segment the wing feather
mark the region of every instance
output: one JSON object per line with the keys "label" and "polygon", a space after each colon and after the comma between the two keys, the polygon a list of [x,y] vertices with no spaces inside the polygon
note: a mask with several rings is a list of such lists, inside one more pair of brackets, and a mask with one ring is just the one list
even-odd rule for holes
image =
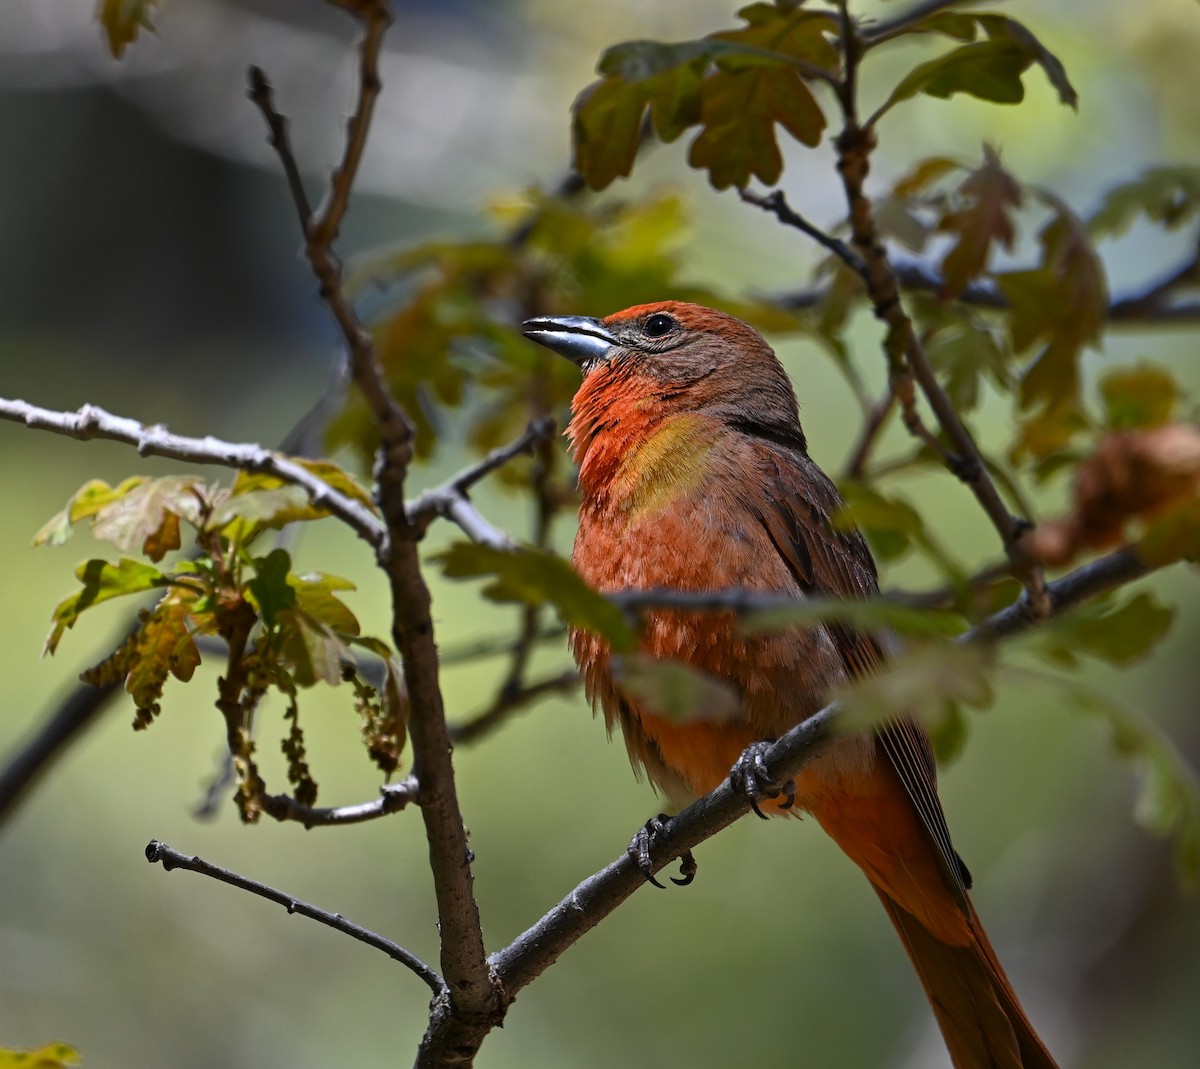
{"label": "wing feather", "polygon": [[[760,507],[760,520],[801,587],[812,594],[847,599],[872,597],[879,592],[876,568],[865,539],[857,529],[839,530],[830,519],[842,502],[829,478],[800,450],[761,443],[767,481],[773,492],[764,507]],[[919,725],[904,717],[886,722],[876,730],[876,738],[907,793],[930,840],[947,883],[964,910],[968,910],[966,891],[970,885],[970,874],[954,850],[936,787],[936,766],[930,741]],[[861,677],[879,668],[885,659],[882,648],[872,636],[840,622],[825,625],[851,677]]]}

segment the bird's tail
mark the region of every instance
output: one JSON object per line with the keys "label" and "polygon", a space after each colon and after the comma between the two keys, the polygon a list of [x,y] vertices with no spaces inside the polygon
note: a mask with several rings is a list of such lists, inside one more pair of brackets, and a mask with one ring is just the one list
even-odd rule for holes
{"label": "bird's tail", "polygon": [[902,940],[932,1006],[955,1069],[1057,1069],[1057,1065],[1026,1016],[990,944],[977,915],[970,908],[971,941],[961,946],[944,942],[880,888],[875,889]]}

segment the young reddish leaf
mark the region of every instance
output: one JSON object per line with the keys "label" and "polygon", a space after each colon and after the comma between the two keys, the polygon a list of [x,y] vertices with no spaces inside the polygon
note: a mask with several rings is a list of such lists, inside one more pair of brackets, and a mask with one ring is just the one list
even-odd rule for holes
{"label": "young reddish leaf", "polygon": [[1097,236],[1117,236],[1125,232],[1140,215],[1168,229],[1174,229],[1188,222],[1200,212],[1200,166],[1177,165],[1150,168],[1136,179],[1109,190],[1100,207],[1088,221],[1089,232]]}
{"label": "young reddish leaf", "polygon": [[892,193],[899,198],[910,198],[922,193],[931,185],[947,174],[963,168],[962,162],[953,158],[941,156],[934,156],[920,160],[904,175],[893,184]]}
{"label": "young reddish leaf", "polygon": [[188,626],[190,599],[172,594],[163,598],[155,608],[142,619],[129,652],[125,689],[131,696],[139,712],[138,723],[147,724],[157,715],[164,685],[169,674],[186,683],[191,679],[195,669],[201,662],[201,656]]}
{"label": "young reddish leaf", "polygon": [[1003,168],[998,155],[991,146],[984,144],[984,161],[980,167],[970,172],[957,191],[956,197],[961,206],[944,216],[938,227],[940,231],[953,233],[957,240],[943,259],[942,270],[949,293],[956,294],[984,271],[993,243],[1011,250],[1015,234],[1011,213],[1022,205],[1022,188],[1015,178]]}
{"label": "young reddish leaf", "polygon": [[92,533],[95,538],[110,542],[124,553],[139,549],[153,560],[159,560],[168,550],[179,547],[179,521],[180,517],[197,526],[201,519],[202,503],[209,499],[209,491],[203,480],[194,477],[169,476],[144,480],[124,494],[96,510],[92,523]]}
{"label": "young reddish leaf", "polygon": [[150,12],[161,0],[98,0],[96,15],[106,36],[111,54],[117,59],[122,58],[125,48],[137,40],[140,30],[144,28],[154,33],[154,28],[150,20]]}
{"label": "young reddish leaf", "polygon": [[430,559],[442,566],[444,574],[451,578],[493,577],[483,589],[484,596],[495,601],[528,604],[552,604],[569,625],[598,633],[620,652],[633,647],[635,635],[618,608],[585,583],[566,560],[546,550],[527,548],[506,550],[465,542],[457,542]]}
{"label": "young reddish leaf", "polygon": [[1179,386],[1170,373],[1160,366],[1140,362],[1137,366],[1115,369],[1105,374],[1100,381],[1100,391],[1104,402],[1106,422],[1111,429],[1121,430],[1160,426],[1170,422],[1180,396]]}
{"label": "young reddish leaf", "polygon": [[612,658],[613,677],[643,710],[680,723],[713,722],[729,721],[739,714],[741,707],[740,697],[735,687],[725,681],[676,660],[659,659],[636,653],[628,653]]}
{"label": "young reddish leaf", "polygon": [[53,654],[65,630],[72,627],[82,612],[95,605],[111,599],[171,585],[169,578],[156,568],[131,559],[123,558],[116,564],[100,559],[89,560],[78,567],[75,574],[83,585],[82,589],[66,598],[57,605],[53,613],[54,626],[46,639],[44,653]]}
{"label": "young reddish leaf", "polygon": [[[1183,555],[1187,555],[1186,517],[1196,518],[1196,507],[1200,502],[1200,428],[1185,424],[1172,425],[1136,431],[1109,431],[1102,436],[1092,456],[1085,459],[1076,469],[1073,509],[1064,517],[1042,523],[1028,537],[1028,549],[1034,556],[1053,564],[1066,563],[1082,549],[1105,549],[1124,540],[1126,525],[1133,519],[1152,521],[1182,507],[1188,511],[1178,514],[1186,521],[1183,531],[1172,532],[1175,539],[1185,535]],[[1200,525],[1193,530],[1193,537],[1200,541]]]}

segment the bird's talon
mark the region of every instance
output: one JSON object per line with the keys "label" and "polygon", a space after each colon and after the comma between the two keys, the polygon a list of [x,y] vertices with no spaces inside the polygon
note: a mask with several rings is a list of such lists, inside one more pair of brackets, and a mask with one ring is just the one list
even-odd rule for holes
{"label": "bird's talon", "polygon": [[730,782],[733,788],[743,794],[747,799],[753,812],[762,819],[768,819],[759,806],[759,801],[764,798],[775,799],[783,795],[778,808],[787,809],[795,804],[796,786],[792,779],[781,785],[772,781],[765,764],[764,755],[772,744],[771,740],[753,744],[744,751],[730,771]]}
{"label": "bird's talon", "polygon": [[689,849],[683,853],[679,859],[680,867],[680,877],[670,877],[671,882],[681,887],[690,885],[696,876],[698,865],[692,853]]}
{"label": "bird's talon", "polygon": [[[655,839],[664,829],[667,814],[660,814],[648,820],[633,836],[627,851],[647,882],[660,889],[665,889],[665,885],[655,878],[651,854]],[[691,883],[696,873],[697,865],[689,850],[680,857],[680,866],[681,878],[671,877],[672,882],[680,886],[685,886]]]}
{"label": "bird's talon", "polygon": [[783,796],[782,800],[778,802],[778,808],[785,810],[792,808],[795,804],[797,789],[794,779],[790,779],[783,784],[782,791]]}

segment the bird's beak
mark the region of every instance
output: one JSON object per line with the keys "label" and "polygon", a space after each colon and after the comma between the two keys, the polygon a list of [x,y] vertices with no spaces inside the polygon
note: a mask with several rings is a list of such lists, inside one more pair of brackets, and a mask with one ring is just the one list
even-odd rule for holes
{"label": "bird's beak", "polygon": [[559,317],[539,317],[526,320],[521,327],[525,337],[567,358],[584,370],[604,359],[620,344],[614,335],[597,319],[578,316],[563,316]]}

